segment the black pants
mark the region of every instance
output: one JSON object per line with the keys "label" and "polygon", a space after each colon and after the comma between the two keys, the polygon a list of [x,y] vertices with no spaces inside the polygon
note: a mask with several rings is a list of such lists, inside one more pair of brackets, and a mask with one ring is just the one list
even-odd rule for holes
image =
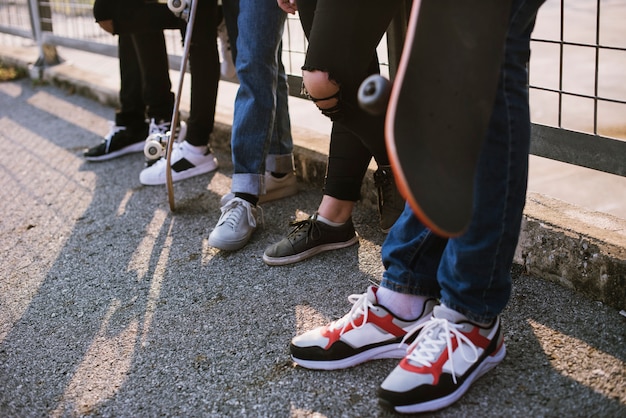
{"label": "black pants", "polygon": [[[169,76],[169,64],[162,29],[180,29],[184,34],[186,23],[175,17],[164,4],[151,4],[137,9],[132,13],[126,14],[123,19],[115,20],[116,30],[119,34],[119,50],[121,85],[120,90],[121,109],[116,116],[116,124],[127,126],[144,122],[146,116],[150,118],[170,120],[173,111],[174,95],[171,91],[171,82]],[[190,115],[188,119],[187,141],[193,145],[207,145],[214,126],[214,118],[219,78],[219,60],[216,41],[216,28],[218,23],[217,2],[213,0],[201,0],[198,4],[195,24],[190,51],[191,95]]]}
{"label": "black pants", "polygon": [[343,200],[355,201],[359,199],[362,180],[373,155],[379,166],[389,164],[384,141],[384,115],[374,117],[359,108],[357,98],[358,87],[368,75],[379,72],[376,48],[402,0],[383,1],[379,0],[298,0],[298,9],[303,29],[309,41],[309,45],[303,70],[321,70],[329,73],[329,78],[340,84],[340,94],[339,105],[341,109],[339,118],[333,120],[327,172],[325,183],[325,194]]}
{"label": "black pants", "polygon": [[168,120],[171,118],[174,99],[174,95],[171,91],[171,85],[163,32],[159,30],[152,32],[144,32],[133,34],[120,34],[118,42],[119,49],[120,81],[120,95],[121,109],[116,116],[116,124],[126,126],[138,126],[145,123],[145,117]]}

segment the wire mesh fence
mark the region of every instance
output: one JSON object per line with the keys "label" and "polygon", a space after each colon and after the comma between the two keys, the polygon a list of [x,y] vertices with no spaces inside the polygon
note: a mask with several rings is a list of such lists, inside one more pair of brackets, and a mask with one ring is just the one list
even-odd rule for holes
{"label": "wire mesh fence", "polygon": [[[539,13],[532,41],[532,55],[529,71],[531,114],[533,125],[533,153],[554,159],[626,176],[626,54],[626,0],[547,0]],[[116,56],[116,38],[103,31],[93,20],[93,0],[0,0],[0,44],[30,45],[44,42],[112,56]],[[297,16],[288,16],[283,39],[283,60],[292,85],[298,85],[307,44]],[[378,48],[383,75],[389,75],[397,51],[383,39]],[[182,50],[181,34],[174,30],[165,30],[169,56],[180,57]],[[291,89],[296,96],[300,89]]]}

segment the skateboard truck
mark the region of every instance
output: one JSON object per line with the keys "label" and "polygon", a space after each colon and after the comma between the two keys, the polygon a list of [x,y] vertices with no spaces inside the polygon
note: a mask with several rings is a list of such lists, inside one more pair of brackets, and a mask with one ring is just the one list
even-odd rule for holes
{"label": "skateboard truck", "polygon": [[146,141],[144,148],[144,155],[149,166],[153,162],[158,160],[166,155],[166,150],[167,144],[171,136],[171,132],[164,133],[156,133],[149,135]]}
{"label": "skateboard truck", "polygon": [[167,5],[171,12],[177,16],[187,21],[188,21],[189,17],[189,0],[167,0]]}

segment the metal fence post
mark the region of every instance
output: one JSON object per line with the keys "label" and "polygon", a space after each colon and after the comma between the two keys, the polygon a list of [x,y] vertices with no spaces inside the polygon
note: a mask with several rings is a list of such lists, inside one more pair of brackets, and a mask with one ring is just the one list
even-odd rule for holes
{"label": "metal fence post", "polygon": [[29,0],[29,10],[33,36],[39,48],[39,57],[31,69],[31,78],[37,79],[41,79],[43,67],[48,66],[55,65],[61,62],[57,52],[56,46],[52,44],[44,42],[43,32],[53,32],[52,21],[52,14],[49,0]]}

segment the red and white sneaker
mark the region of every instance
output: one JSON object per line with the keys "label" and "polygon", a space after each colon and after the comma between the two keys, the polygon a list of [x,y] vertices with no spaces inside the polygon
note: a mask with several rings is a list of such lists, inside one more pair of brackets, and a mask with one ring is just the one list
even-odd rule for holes
{"label": "red and white sneaker", "polygon": [[418,413],[437,410],[446,407],[455,402],[468,390],[472,383],[502,361],[506,352],[499,318],[495,319],[488,327],[482,327],[471,322],[463,315],[444,306],[438,306],[434,308],[432,319],[414,330],[419,333],[408,349],[406,356],[384,381],[378,391],[379,401],[382,406],[400,413]]}
{"label": "red and white sneaker", "polygon": [[300,366],[312,369],[331,370],[351,367],[369,360],[388,358],[401,358],[405,355],[408,344],[403,340],[407,332],[429,319],[433,308],[438,302],[434,299],[429,299],[425,302],[422,313],[418,318],[410,320],[400,319],[378,303],[376,296],[377,287],[370,286],[366,293],[360,295],[354,294],[348,298],[353,305],[352,309],[344,317],[325,326],[314,329],[292,339],[290,349],[293,360]]}

